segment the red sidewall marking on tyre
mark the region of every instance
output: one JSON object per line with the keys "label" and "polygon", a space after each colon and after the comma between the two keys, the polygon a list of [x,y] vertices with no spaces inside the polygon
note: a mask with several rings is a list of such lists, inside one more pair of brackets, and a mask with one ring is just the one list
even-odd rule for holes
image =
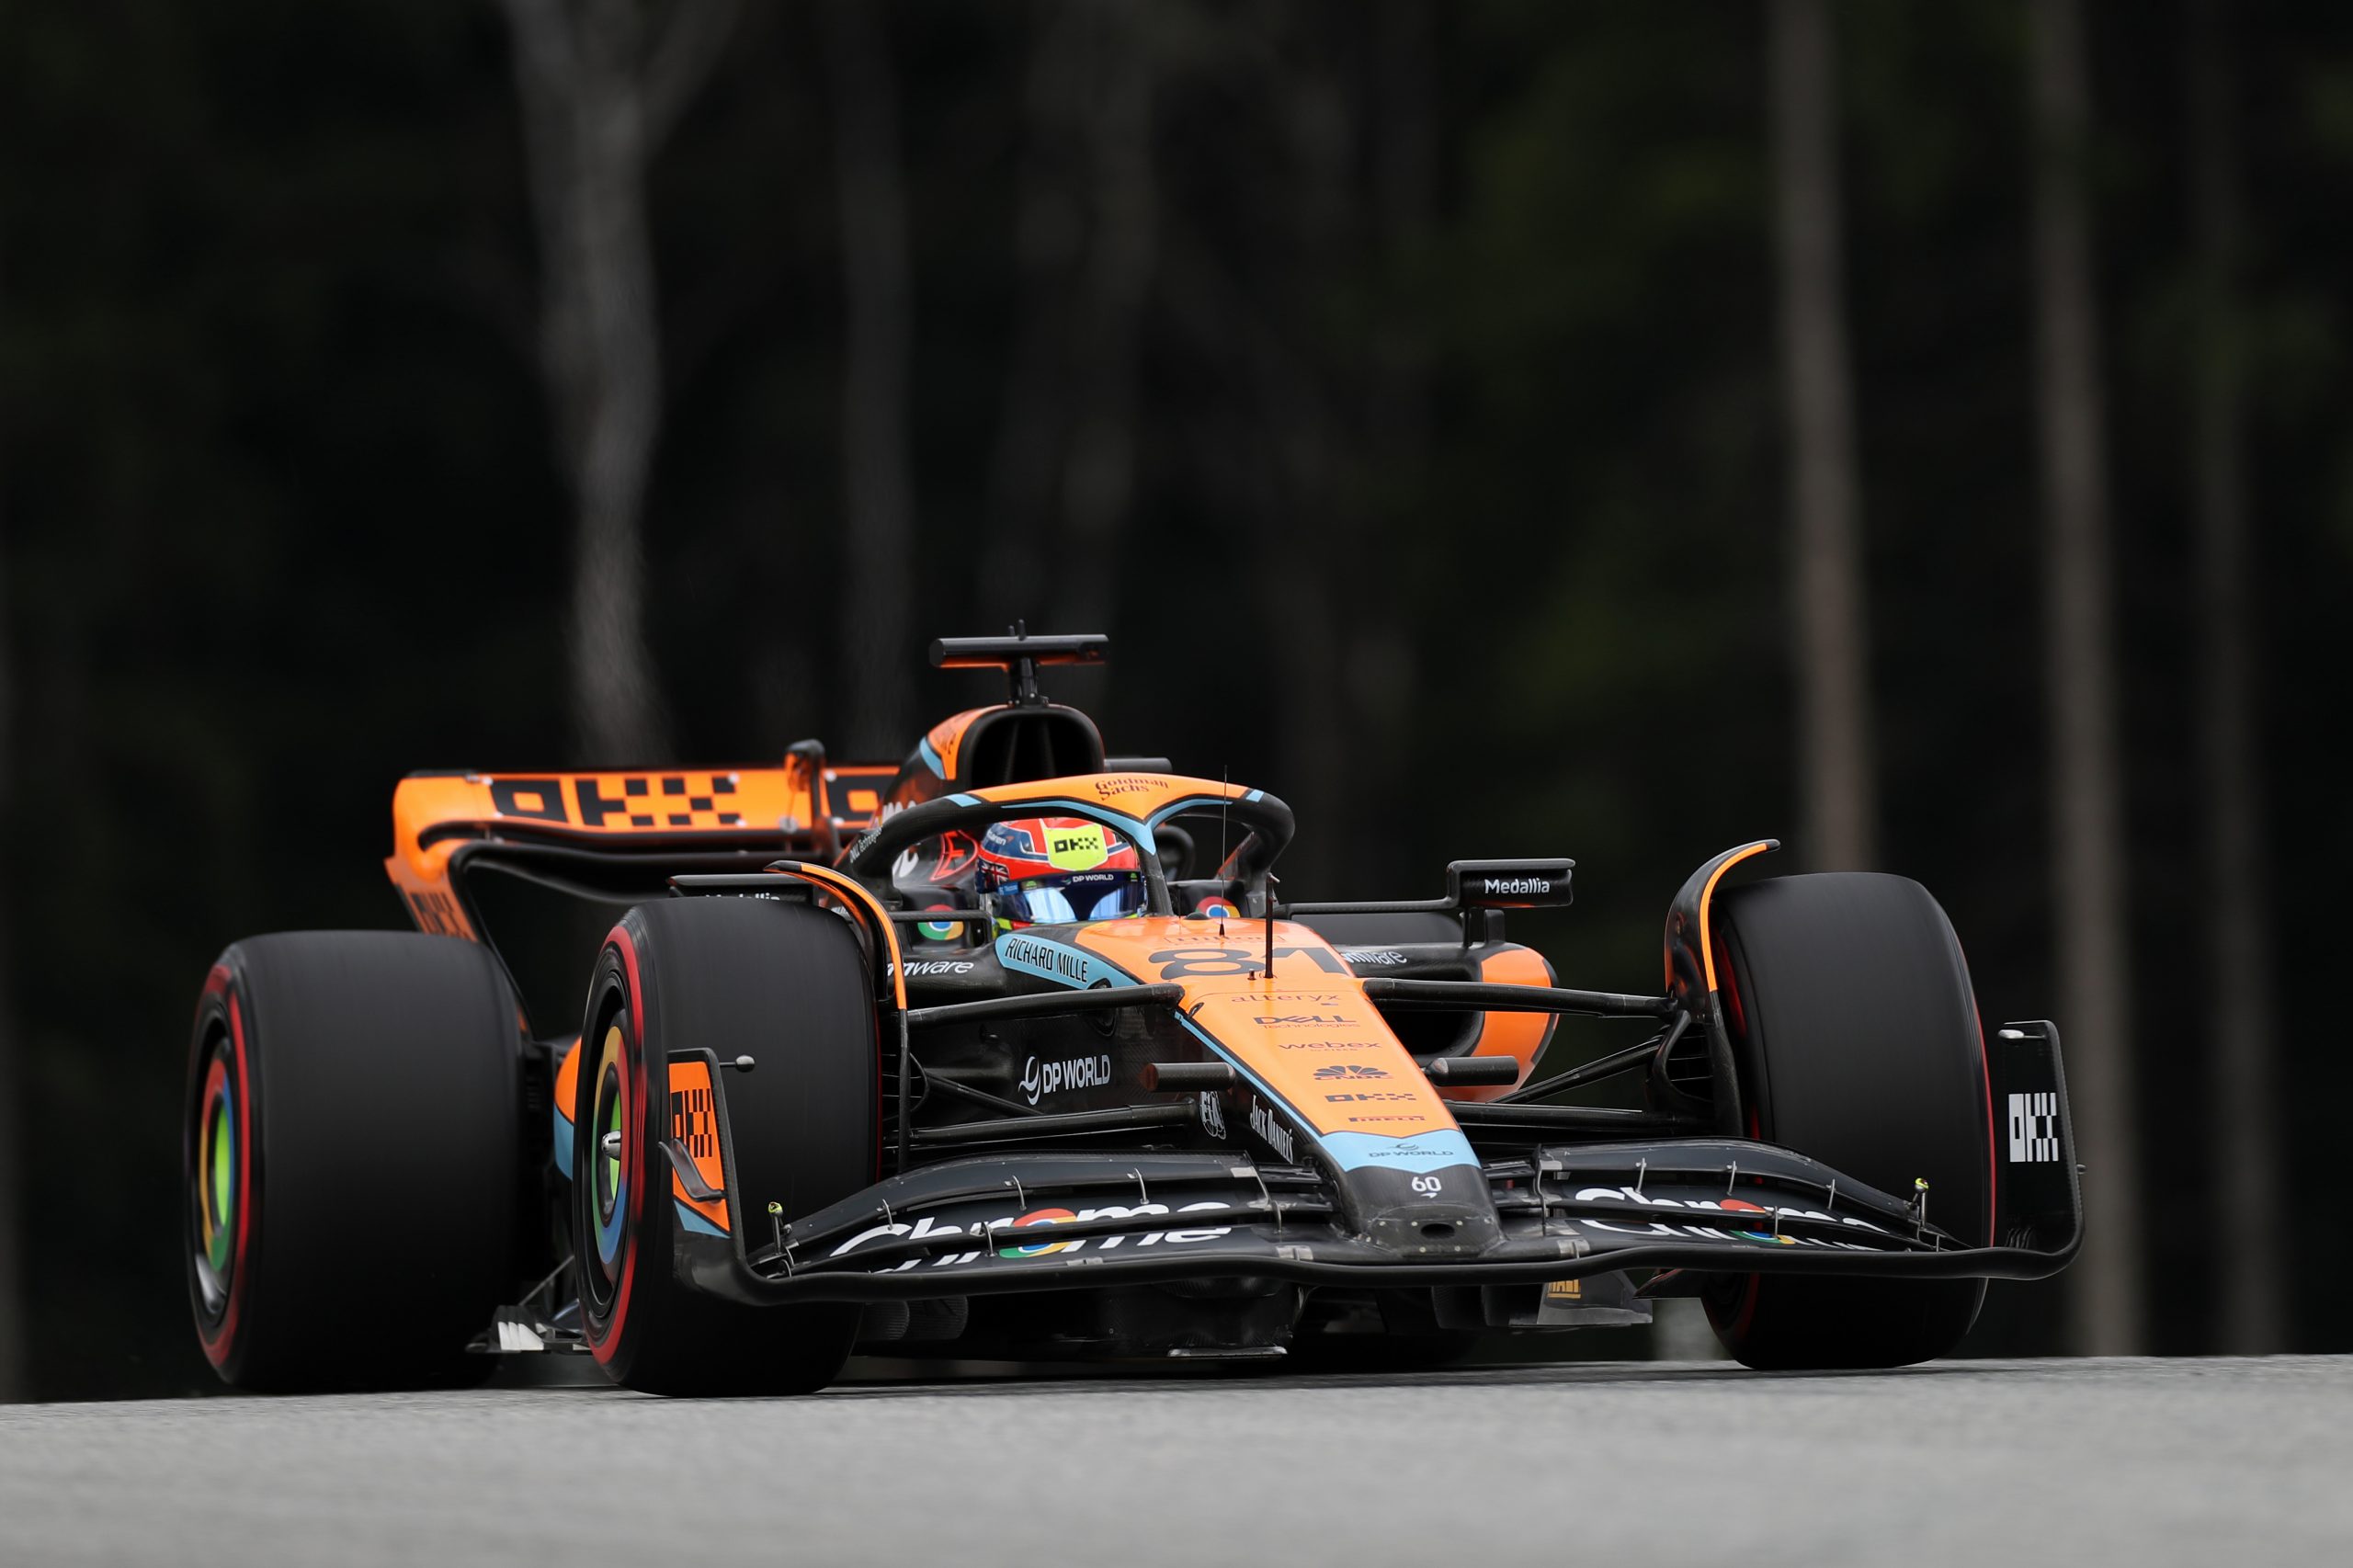
{"label": "red sidewall marking on tyre", "polygon": [[227,968],[216,965],[208,977],[203,994],[223,996],[228,1019],[237,1116],[236,1201],[236,1231],[231,1262],[229,1296],[218,1327],[206,1334],[199,1321],[199,1338],[207,1356],[216,1368],[223,1366],[233,1348],[241,1302],[250,1273],[247,1263],[252,1235],[252,1099],[245,1036],[239,1000]]}
{"label": "red sidewall marking on tyre", "polygon": [[[624,926],[616,926],[607,940],[620,952],[627,979],[631,1026],[624,1053],[624,1068],[630,1089],[625,1097],[622,1133],[625,1157],[633,1162],[638,1158],[642,1105],[649,1088],[644,1069],[642,989],[633,942]],[[641,1176],[629,1182],[629,1218],[623,1237],[621,1274],[603,1334],[593,1342],[592,1353],[599,1364],[609,1364],[623,1333],[632,1285],[643,1206],[643,1190],[650,1178]],[[628,1071],[628,1061],[632,1054],[637,1063],[633,1076]]]}
{"label": "red sidewall marking on tyre", "polygon": [[1981,1084],[1984,1096],[1988,1157],[1988,1179],[1986,1229],[1986,1246],[1994,1246],[1997,1241],[1998,1186],[1998,1168],[1995,1154],[1994,1110],[1991,1096],[1990,1062],[1984,1043],[1981,1015],[1972,997],[1972,1021],[1977,1032],[1981,1067]]}

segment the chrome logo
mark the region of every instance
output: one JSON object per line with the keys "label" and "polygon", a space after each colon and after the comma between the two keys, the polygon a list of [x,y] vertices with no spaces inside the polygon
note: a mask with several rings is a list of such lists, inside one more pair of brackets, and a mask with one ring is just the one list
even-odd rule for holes
{"label": "chrome logo", "polygon": [[[1795,1237],[1777,1235],[1765,1232],[1738,1232],[1734,1233],[1749,1240],[1789,1246],[1797,1244]],[[1728,1198],[1721,1200],[1719,1207],[1727,1210],[1768,1214],[1768,1210],[1744,1200]]]}
{"label": "chrome logo", "polygon": [[[1073,1211],[1060,1207],[1033,1210],[1020,1216],[1013,1221],[1013,1228],[1057,1224],[1074,1221],[1078,1216]],[[1070,1242],[1037,1244],[999,1249],[999,1256],[1005,1258],[1037,1256],[1072,1249],[1077,1244]]]}

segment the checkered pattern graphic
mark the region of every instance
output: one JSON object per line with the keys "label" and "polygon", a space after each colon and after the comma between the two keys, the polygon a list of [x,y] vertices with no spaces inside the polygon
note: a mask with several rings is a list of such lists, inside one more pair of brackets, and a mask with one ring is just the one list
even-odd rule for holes
{"label": "checkered pattern graphic", "polygon": [[574,792],[582,822],[592,827],[618,827],[623,818],[631,828],[739,826],[744,820],[738,812],[721,804],[722,798],[736,793],[736,780],[727,774],[700,775],[700,789],[690,785],[693,775],[629,777],[623,779],[620,797],[605,796],[595,779],[575,779]]}
{"label": "checkered pattern graphic", "polygon": [[689,1155],[698,1159],[718,1157],[719,1150],[711,1092],[705,1087],[670,1092],[672,1135]]}
{"label": "checkered pattern graphic", "polygon": [[2009,1094],[2008,1097],[2008,1159],[2012,1164],[2058,1162],[2062,1157],[2058,1131],[2058,1108],[2056,1093]]}

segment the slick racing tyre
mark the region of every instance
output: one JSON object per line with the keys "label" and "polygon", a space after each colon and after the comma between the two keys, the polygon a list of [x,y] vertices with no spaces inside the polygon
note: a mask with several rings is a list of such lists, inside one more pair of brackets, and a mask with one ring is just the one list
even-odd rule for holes
{"label": "slick racing tyre", "polygon": [[738,1226],[776,1200],[789,1218],[807,1214],[872,1184],[878,1174],[878,1026],[864,955],[849,926],[835,914],[765,900],[692,897],[633,908],[608,937],[591,991],[574,1101],[572,1223],[585,1336],[597,1361],[616,1382],[642,1392],[681,1396],[809,1392],[835,1379],[849,1353],[860,1315],[857,1305],[743,1306],[682,1285],[673,1264],[680,1227],[711,1227],[711,1218],[675,1198],[673,1167],[663,1144],[675,1135],[670,1063],[707,1052],[722,1063],[751,1056],[754,1072],[725,1071],[717,1088],[737,1178],[723,1217]]}
{"label": "slick racing tyre", "polygon": [[196,1015],[184,1149],[187,1271],[200,1344],[221,1377],[241,1390],[293,1392],[452,1386],[486,1377],[495,1359],[466,1351],[512,1294],[520,1209],[520,1027],[516,1001],[494,959],[480,946],[452,937],[387,932],[306,932],[252,937],[227,948],[210,971]]}
{"label": "slick racing tyre", "polygon": [[[1993,1189],[1990,1103],[1982,1035],[1964,957],[1944,912],[1920,884],[1890,875],[1833,873],[1769,880],[1731,891],[1721,899],[1715,926],[1718,984],[1750,1136],[1802,1152],[1885,1192],[1909,1199],[1916,1177],[1927,1181],[1930,1221],[1972,1245],[1991,1243]],[[1714,1330],[1737,1360],[1756,1369],[1885,1368],[1911,1364],[1949,1353],[1970,1330],[1984,1296],[1984,1280],[1894,1280],[1754,1274],[1719,1282],[1706,1301]]]}

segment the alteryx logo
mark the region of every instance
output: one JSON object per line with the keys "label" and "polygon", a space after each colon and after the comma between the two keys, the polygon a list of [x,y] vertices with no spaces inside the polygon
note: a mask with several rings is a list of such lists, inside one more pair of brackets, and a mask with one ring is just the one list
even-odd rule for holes
{"label": "alteryx logo", "polygon": [[1389,1077],[1387,1071],[1380,1067],[1358,1064],[1334,1064],[1315,1069],[1314,1077],[1321,1079],[1373,1079]]}

